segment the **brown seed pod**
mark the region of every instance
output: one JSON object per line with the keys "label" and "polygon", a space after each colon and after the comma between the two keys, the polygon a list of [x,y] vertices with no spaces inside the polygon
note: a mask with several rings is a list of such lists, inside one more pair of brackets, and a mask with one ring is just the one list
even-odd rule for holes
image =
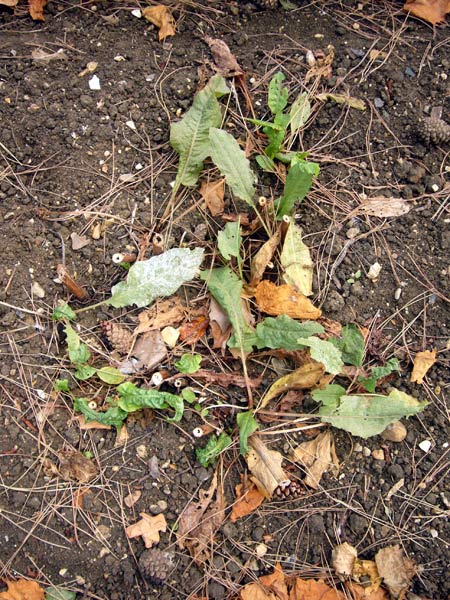
{"label": "brown seed pod", "polygon": [[168,551],[163,551],[153,547],[152,549],[144,550],[139,559],[139,568],[142,576],[154,585],[162,585],[174,567],[174,562],[175,554]]}
{"label": "brown seed pod", "polygon": [[304,488],[298,483],[294,481],[290,481],[287,486],[278,486],[275,491],[275,495],[280,498],[293,499],[299,498],[300,496],[304,494]]}
{"label": "brown seed pod", "polygon": [[117,323],[109,321],[102,321],[100,324],[102,329],[102,333],[107,339],[112,349],[116,351],[120,354],[126,355],[131,350],[133,343],[133,337],[130,331],[125,327]]}
{"label": "brown seed pod", "polygon": [[425,144],[429,145],[431,144],[438,145],[450,141],[450,125],[442,119],[433,116],[424,118],[419,124],[418,129],[419,135]]}

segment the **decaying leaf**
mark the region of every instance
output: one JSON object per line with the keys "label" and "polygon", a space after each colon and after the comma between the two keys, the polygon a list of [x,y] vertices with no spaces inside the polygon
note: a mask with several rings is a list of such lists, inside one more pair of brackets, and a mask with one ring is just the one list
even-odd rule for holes
{"label": "decaying leaf", "polygon": [[389,596],[387,592],[381,587],[375,590],[370,591],[370,589],[361,585],[357,584],[353,582],[346,582],[345,585],[350,594],[350,598],[353,600],[389,600]]}
{"label": "decaying leaf", "polygon": [[139,324],[135,330],[133,335],[138,335],[154,329],[161,329],[167,326],[174,326],[179,324],[184,319],[186,310],[178,296],[173,296],[175,297],[166,300],[162,300],[157,302],[148,310],[140,312],[138,316]]}
{"label": "decaying leaf", "polygon": [[429,369],[433,366],[436,361],[437,350],[435,349],[431,351],[418,352],[415,357],[414,362],[413,370],[411,374],[410,381],[414,383],[422,384],[425,377]]}
{"label": "decaying leaf", "polygon": [[382,197],[374,197],[361,200],[361,204],[352,213],[352,217],[356,214],[362,214],[384,218],[401,216],[406,214],[410,211],[411,205],[409,202],[403,199],[391,197],[388,198],[380,196]]}
{"label": "decaying leaf", "polygon": [[70,235],[72,244],[72,249],[76,251],[77,250],[81,249],[89,244],[90,242],[89,238],[85,236],[81,236],[75,232],[74,232]]}
{"label": "decaying leaf", "polygon": [[202,197],[205,201],[207,207],[212,216],[218,216],[222,214],[224,210],[224,201],[225,179],[223,178],[216,181],[203,181],[199,190]]}
{"label": "decaying leaf", "polygon": [[58,453],[59,463],[59,475],[66,481],[76,481],[80,483],[87,483],[96,476],[98,471],[97,467],[93,461],[85,456],[81,452],[74,450],[63,450]]}
{"label": "decaying leaf", "polygon": [[331,77],[332,71],[332,64],[334,60],[334,48],[332,45],[328,45],[327,50],[327,54],[322,50],[315,51],[315,62],[311,67],[306,74],[305,79],[306,84],[311,78],[316,77],[318,81],[323,77],[327,78]]}
{"label": "decaying leaf", "polygon": [[45,592],[37,582],[22,579],[15,581],[8,580],[4,580],[8,587],[7,591],[1,592],[0,595],[0,600],[45,600]]}
{"label": "decaying leaf", "polygon": [[283,285],[279,286],[267,280],[263,280],[258,285],[255,292],[256,303],[261,311],[273,316],[284,314],[293,318],[317,320],[321,315],[321,310],[315,307],[307,297],[297,292],[288,285]]}
{"label": "decaying leaf", "polygon": [[162,5],[155,5],[157,6],[147,7],[142,10],[142,13],[145,18],[159,28],[159,40],[163,41],[166,37],[175,35],[175,22],[169,7]]}
{"label": "decaying leaf", "polygon": [[345,542],[333,548],[332,555],[332,565],[337,575],[347,577],[352,575],[354,567],[355,560],[357,557],[357,551],[355,547]]}
{"label": "decaying leaf", "polygon": [[325,373],[325,367],[319,362],[311,359],[297,369],[277,380],[269,389],[261,401],[260,408],[264,408],[273,398],[284,392],[291,390],[309,389],[315,386],[321,379]]}
{"label": "decaying leaf", "polygon": [[81,430],[98,429],[102,429],[109,430],[112,428],[111,425],[103,424],[96,421],[92,421],[86,422],[84,415],[79,415],[75,417],[78,422],[79,426]]}
{"label": "decaying leaf", "polygon": [[304,580],[297,578],[293,587],[290,593],[289,600],[344,600],[345,596],[343,593],[329,586],[323,580]]}
{"label": "decaying leaf", "polygon": [[295,290],[306,296],[312,295],[313,271],[313,264],[309,249],[304,243],[302,239],[302,229],[296,225],[294,219],[291,218],[288,230],[286,234],[280,258],[281,265],[284,269],[283,280]]}
{"label": "decaying leaf", "polygon": [[[381,584],[381,578],[374,560],[363,560],[355,558],[352,574],[352,578],[358,582],[365,582],[366,590],[367,594],[370,594],[378,590]],[[368,578],[370,581],[370,585],[367,585]]]}
{"label": "decaying leaf", "polygon": [[160,539],[159,532],[165,532],[167,528],[166,520],[164,514],[159,514],[154,517],[144,512],[140,513],[141,519],[135,523],[126,528],[126,534],[128,538],[142,537],[146,548],[150,548],[154,545],[159,543]]}
{"label": "decaying leaf", "polygon": [[245,488],[243,483],[236,485],[236,501],[233,503],[232,510],[230,517],[231,522],[235,522],[239,519],[252,513],[261,505],[265,498],[254,482],[249,479],[246,480]]}
{"label": "decaying leaf", "polygon": [[188,344],[194,344],[205,334],[209,324],[209,321],[207,317],[201,314],[199,317],[182,325],[180,329],[180,340]]}
{"label": "decaying leaf", "polygon": [[204,380],[208,383],[214,383],[226,387],[232,385],[243,388],[247,388],[247,386],[251,388],[258,388],[261,384],[262,380],[262,376],[255,378],[246,378],[238,372],[223,372],[225,373],[203,370],[201,369],[189,375],[193,379],[200,379]]}
{"label": "decaying leaf", "polygon": [[41,65],[46,65],[54,60],[68,60],[68,57],[66,53],[63,49],[60,49],[55,52],[49,52],[41,48],[36,48],[32,50],[31,55],[34,62]]}
{"label": "decaying leaf", "polygon": [[366,110],[366,105],[364,101],[360,99],[348,96],[343,94],[324,93],[322,94],[318,94],[316,97],[318,100],[323,101],[331,100],[339,104],[345,104],[352,108],[363,111]]}
{"label": "decaying leaf", "polygon": [[278,451],[270,450],[256,433],[248,438],[248,442],[250,447],[245,457],[248,467],[254,478],[253,480],[263,495],[270,499],[277,486],[286,487],[290,482],[289,478],[281,467],[283,456]]}
{"label": "decaying leaf", "polygon": [[336,477],[339,471],[339,464],[334,446],[334,439],[332,434],[329,430],[320,434],[312,440],[304,442],[294,449],[291,457],[293,461],[300,463],[306,470],[306,475],[303,481],[306,485],[315,489],[319,488],[321,478],[324,473],[329,471]]}
{"label": "decaying leaf", "polygon": [[212,38],[209,36],[205,36],[204,39],[209,46],[215,62],[217,72],[224,77],[232,77],[242,75],[243,72],[236,59],[225,42],[219,39]]}
{"label": "decaying leaf", "polygon": [[275,567],[274,572],[268,575],[261,576],[257,582],[253,582],[246,585],[240,590],[240,600],[288,600],[290,597],[288,592],[287,581],[280,565],[278,563]]}
{"label": "decaying leaf", "polygon": [[152,370],[164,360],[167,355],[167,348],[159,330],[151,330],[139,337],[133,347],[132,353],[134,360],[127,360],[122,362],[121,372],[129,372],[123,370],[124,363],[131,364],[132,366],[132,372],[136,373],[143,370]]}
{"label": "decaying leaf", "polygon": [[0,5],[11,7],[13,7],[17,5],[18,4],[18,0],[0,0]]}
{"label": "decaying leaf", "polygon": [[279,228],[260,248],[252,260],[251,265],[251,281],[250,286],[257,285],[260,281],[276,250],[280,242],[281,236],[281,232]]}
{"label": "decaying leaf", "polygon": [[213,343],[212,348],[217,349],[224,348],[227,341],[231,334],[231,324],[228,316],[217,301],[213,298],[211,298],[209,312],[209,317],[211,333],[213,337]]}
{"label": "decaying leaf", "polygon": [[39,20],[44,21],[45,19],[43,13],[44,8],[48,0],[28,0],[29,7],[29,11],[30,15],[33,20]]}
{"label": "decaying leaf", "polygon": [[124,504],[129,508],[131,508],[138,501],[142,494],[142,490],[136,490],[128,494],[124,499]]}
{"label": "decaying leaf", "polygon": [[450,0],[407,0],[403,7],[403,10],[410,13],[414,16],[436,25],[437,24],[445,21],[445,15],[450,12]]}
{"label": "decaying leaf", "polygon": [[[177,535],[177,543],[180,548],[187,548],[197,565],[203,564],[205,560],[210,558],[212,551],[214,534],[222,523],[225,517],[225,506],[222,485],[218,485],[218,477],[216,472],[208,490],[200,490],[198,502],[191,501],[181,515]],[[216,499],[212,504],[212,501],[215,493]]]}
{"label": "decaying leaf", "polygon": [[388,546],[378,551],[375,556],[375,560],[379,575],[383,578],[383,582],[393,597],[403,599],[416,572],[414,562],[406,558],[402,549],[398,544],[392,546]]}

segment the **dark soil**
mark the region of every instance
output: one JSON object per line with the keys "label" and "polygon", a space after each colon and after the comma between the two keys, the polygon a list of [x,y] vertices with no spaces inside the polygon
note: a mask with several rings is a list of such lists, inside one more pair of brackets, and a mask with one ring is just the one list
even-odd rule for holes
{"label": "dark soil", "polygon": [[[154,27],[131,14],[134,4],[109,2],[49,2],[44,24],[0,8],[0,248],[0,355],[0,514],[1,520],[0,575],[30,577],[78,592],[77,598],[123,599],[208,597],[212,600],[232,597],[241,586],[281,563],[286,572],[328,576],[332,546],[344,541],[357,545],[361,558],[372,558],[377,549],[397,542],[420,567],[411,591],[423,598],[448,598],[449,537],[448,436],[449,261],[450,234],[448,146],[423,146],[417,134],[418,122],[435,107],[443,106],[443,118],[450,119],[449,31],[405,18],[400,3],[356,2],[297,3],[296,10],[262,10],[250,2],[176,2],[177,35],[160,44]],[[191,104],[205,65],[209,70],[212,59],[202,37],[205,33],[225,40],[246,72],[250,94],[258,117],[265,117],[268,80],[281,68],[293,95],[305,88],[305,51],[335,47],[332,77],[319,81],[318,92],[333,91],[364,99],[369,104],[365,113],[329,101],[318,105],[299,145],[322,165],[319,180],[297,213],[316,266],[315,301],[329,318],[372,327],[379,356],[400,358],[403,372],[390,383],[430,403],[424,413],[407,421],[408,436],[400,445],[376,437],[364,441],[336,431],[336,448],[343,466],[338,481],[325,474],[320,490],[307,492],[298,499],[267,502],[253,515],[233,524],[227,520],[215,537],[213,560],[200,569],[176,543],[174,533],[164,533],[159,548],[175,552],[175,568],[161,587],[155,589],[140,574],[137,561],[144,548],[141,538],[127,540],[124,528],[139,519],[139,512],[163,513],[172,528],[189,500],[209,485],[213,472],[196,463],[192,431],[201,421],[190,409],[177,427],[158,415],[129,417],[127,445],[115,447],[115,431],[80,430],[70,400],[51,391],[55,380],[67,377],[64,343],[50,315],[58,299],[69,299],[73,309],[80,306],[56,281],[56,264],[63,262],[91,292],[91,303],[99,302],[125,274],[111,259],[114,253],[138,249],[143,236],[161,228],[168,248],[182,242],[213,250],[216,231],[225,225],[221,218],[212,219],[200,206],[176,222],[176,217],[200,198],[191,190],[169,229],[159,223],[176,173],[177,161],[168,143],[170,126]],[[92,453],[99,471],[78,509],[74,499],[82,485],[46,475],[44,458],[55,460],[62,446]],[[353,215],[361,194],[409,199],[410,213],[390,219]],[[81,332],[92,341],[99,337],[102,318],[133,324],[139,311],[97,310],[80,313]],[[419,350],[438,348],[438,360],[422,386],[409,383],[412,356]],[[233,502],[235,485],[246,468],[236,449],[226,454],[224,487],[228,506]],[[210,395],[232,404],[246,404],[242,389],[212,386]],[[241,132],[245,101],[239,92],[230,99],[230,126]],[[222,360],[227,369],[239,369],[239,362],[227,356],[214,358],[204,341],[195,350],[205,355],[205,367]],[[273,445],[286,453],[305,437],[297,433],[274,436]],[[258,185],[258,195],[278,195],[282,185],[273,176],[264,175]],[[90,61],[96,61],[101,90],[89,90],[90,74],[79,76]],[[40,63],[30,53],[40,48],[52,53],[62,49],[66,58]],[[249,359],[250,375],[255,375],[269,359],[255,355]],[[373,284],[366,275],[376,260],[383,266],[379,279]],[[74,252],[70,235],[87,235],[88,245]],[[277,376],[269,363],[257,398]],[[127,508],[123,498],[136,489],[143,493],[133,508]],[[157,457],[161,476],[155,480],[149,473],[148,459]],[[387,59],[370,60],[370,49],[387,52]],[[383,447],[385,460],[375,460],[370,451]],[[255,548],[264,542],[268,553],[258,559]],[[428,453],[417,447],[425,439],[432,443]],[[403,478],[404,484],[389,498],[388,491]],[[358,270],[362,277],[348,283]],[[237,210],[229,200],[228,213]]]}

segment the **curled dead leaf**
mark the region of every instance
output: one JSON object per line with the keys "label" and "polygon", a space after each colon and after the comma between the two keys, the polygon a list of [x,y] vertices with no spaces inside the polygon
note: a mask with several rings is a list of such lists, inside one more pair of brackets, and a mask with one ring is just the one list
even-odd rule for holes
{"label": "curled dead leaf", "polygon": [[360,205],[352,213],[352,217],[356,214],[362,214],[384,218],[401,216],[406,214],[410,211],[411,205],[408,201],[400,198],[388,197],[390,198],[382,197],[375,197],[362,200]]}
{"label": "curled dead leaf", "polygon": [[323,580],[304,580],[297,578],[289,596],[289,600],[344,600],[345,596],[343,593],[329,586]]}
{"label": "curled dead leaf", "polygon": [[379,550],[375,556],[375,561],[379,575],[383,578],[383,582],[393,597],[403,599],[407,591],[416,572],[415,564],[410,560],[406,558],[400,545],[392,545]]}
{"label": "curled dead leaf", "polygon": [[287,581],[284,573],[282,570],[281,565],[277,563],[273,573],[259,577],[257,582],[253,582],[248,584],[241,589],[240,594],[241,600],[288,600],[290,597],[288,591]]}
{"label": "curled dead leaf", "polygon": [[316,320],[321,316],[321,310],[315,307],[307,297],[300,293],[296,292],[293,288],[288,285],[284,285],[278,286],[268,280],[263,280],[258,285],[255,291],[255,298],[259,309],[263,312],[273,316],[284,314],[293,318]]}
{"label": "curled dead leaf", "polygon": [[264,408],[273,398],[282,393],[291,390],[309,389],[315,386],[325,374],[325,368],[322,364],[310,358],[310,362],[308,362],[292,372],[278,379],[269,389],[261,401],[260,408]]}
{"label": "curled dead leaf", "polygon": [[250,286],[254,286],[259,283],[279,244],[281,239],[281,229],[278,229],[260,248],[252,260],[251,265],[251,279]]}
{"label": "curled dead leaf", "polygon": [[217,72],[225,77],[232,77],[242,75],[243,72],[235,57],[226,43],[222,40],[205,36],[204,39],[209,46],[215,62]]}
{"label": "curled dead leaf", "polygon": [[[355,558],[352,574],[352,578],[358,582],[364,582],[366,591],[368,595],[378,590],[381,584],[381,578],[374,560],[363,560]],[[367,579],[370,579],[370,585],[367,585]]]}
{"label": "curled dead leaf", "polygon": [[450,12],[450,0],[409,0],[403,5],[403,10],[418,18],[422,19],[435,25],[445,21],[445,15]]}
{"label": "curled dead leaf", "polygon": [[222,214],[224,210],[224,202],[225,180],[223,177],[222,179],[214,181],[203,181],[199,190],[202,197],[205,201],[207,207],[212,216],[218,216]]}
{"label": "curled dead leaf", "polygon": [[262,494],[266,497],[270,499],[275,490],[279,487],[285,488],[290,482],[289,478],[281,467],[283,456],[278,451],[270,450],[263,442],[257,434],[248,438],[249,449],[245,457],[249,469],[253,476],[253,480]]}
{"label": "curled dead leaf", "polygon": [[337,575],[347,577],[352,575],[354,566],[355,559],[357,558],[357,551],[355,547],[345,542],[333,548],[332,555],[332,565]]}
{"label": "curled dead leaf", "polygon": [[424,377],[425,377],[429,369],[433,366],[436,361],[437,350],[435,349],[431,351],[418,352],[415,357],[414,361],[413,370],[411,374],[410,381],[414,383],[423,384]]}
{"label": "curled dead leaf", "polygon": [[142,490],[136,490],[128,494],[124,499],[124,504],[129,508],[131,508],[140,498],[142,494]]}
{"label": "curled dead leaf", "polygon": [[135,523],[127,527],[125,531],[128,538],[132,538],[142,536],[146,548],[150,548],[154,545],[159,543],[160,539],[159,532],[165,532],[167,528],[166,520],[164,514],[159,514],[154,517],[144,512],[140,513],[141,519]]}
{"label": "curled dead leaf", "polygon": [[209,321],[207,317],[202,315],[195,319],[186,323],[181,326],[180,331],[180,340],[188,344],[194,344],[205,334],[209,324]]}
{"label": "curled dead leaf", "polygon": [[157,6],[147,7],[142,10],[142,16],[159,28],[159,40],[163,41],[166,37],[175,35],[175,22],[173,16],[169,7],[162,5],[155,5]]}
{"label": "curled dead leaf", "polygon": [[44,8],[47,3],[47,0],[28,0],[29,7],[29,11],[30,15],[33,20],[38,20],[43,21],[45,20],[43,12]]}
{"label": "curled dead leaf", "polygon": [[291,456],[292,460],[301,464],[306,470],[306,475],[303,482],[311,488],[318,489],[322,475],[329,470],[336,477],[339,471],[339,464],[334,446],[334,439],[332,434],[329,430],[320,434],[312,440],[304,442],[294,449]]}
{"label": "curled dead leaf", "polygon": [[91,459],[84,456],[81,452],[74,450],[63,450],[58,453],[59,463],[59,475],[66,481],[76,481],[80,483],[87,483],[96,476],[98,471],[97,467]]}
{"label": "curled dead leaf", "polygon": [[185,318],[185,309],[183,306],[179,297],[175,296],[173,298],[156,302],[149,310],[143,311],[138,315],[139,324],[135,330],[134,335],[138,335],[154,329],[161,329],[167,326],[176,326]]}
{"label": "curled dead leaf", "polygon": [[247,479],[245,486],[242,482],[236,486],[236,500],[233,505],[230,517],[231,522],[235,522],[239,519],[252,513],[261,505],[265,498],[254,482],[249,479]]}
{"label": "curled dead leaf", "polygon": [[21,579],[16,581],[6,580],[2,580],[7,584],[8,588],[6,591],[0,593],[0,600],[45,600],[45,592],[37,582]]}

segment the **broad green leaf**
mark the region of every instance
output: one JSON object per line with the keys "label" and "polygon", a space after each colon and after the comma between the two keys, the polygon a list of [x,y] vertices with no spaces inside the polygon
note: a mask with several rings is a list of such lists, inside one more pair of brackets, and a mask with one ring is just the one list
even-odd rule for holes
{"label": "broad green leaf", "polygon": [[371,376],[368,378],[359,377],[358,380],[365,388],[369,393],[374,393],[378,381],[383,378],[389,375],[393,372],[399,370],[399,364],[397,358],[393,358],[387,361],[386,365],[379,367],[373,367],[371,370]]}
{"label": "broad green leaf", "polygon": [[338,348],[341,352],[344,363],[358,367],[362,366],[364,351],[364,339],[360,330],[356,324],[350,324],[343,327],[342,330],[341,338],[330,338],[329,341]]}
{"label": "broad green leaf", "polygon": [[223,267],[207,271],[200,272],[200,278],[207,282],[208,289],[214,298],[220,305],[226,313],[233,327],[233,334],[228,343],[229,348],[237,348],[244,352],[251,352],[252,348],[256,341],[254,329],[247,322],[243,312],[241,300],[241,294],[243,285],[241,280],[227,267]]}
{"label": "broad green leaf", "polygon": [[200,173],[203,167],[203,162],[210,154],[210,146],[209,131],[211,127],[219,127],[222,120],[222,112],[217,98],[229,92],[224,79],[219,76],[214,76],[209,82],[207,86],[195,96],[191,107],[181,121],[171,125],[170,132],[170,142],[172,146],[179,154],[179,165],[175,185],[176,190],[180,184],[187,186],[194,186],[197,182]]}
{"label": "broad green leaf", "polygon": [[290,218],[290,222],[288,230],[286,234],[280,258],[280,262],[284,270],[283,278],[285,283],[306,296],[312,295],[313,271],[313,264],[309,249],[304,243],[302,239],[302,229],[296,225],[293,218]]}
{"label": "broad green leaf", "polygon": [[292,134],[296,134],[300,128],[304,126],[308,119],[310,115],[311,111],[311,106],[308,97],[307,93],[304,92],[299,95],[296,100],[292,103],[291,108],[289,114],[289,124]]}
{"label": "broad green leaf", "polygon": [[311,395],[316,402],[320,402],[322,405],[332,409],[336,408],[338,404],[340,399],[346,392],[345,388],[339,385],[335,384],[329,384],[322,389],[317,389],[312,391]]}
{"label": "broad green leaf", "polygon": [[295,163],[289,170],[286,179],[283,196],[277,201],[277,216],[279,220],[285,215],[290,215],[296,203],[302,201],[310,190],[312,184],[313,176],[309,171],[305,169],[305,163]]}
{"label": "broad green leaf", "polygon": [[119,394],[118,407],[127,412],[133,412],[145,408],[159,409],[162,410],[169,408],[175,410],[175,416],[167,420],[174,421],[180,421],[183,415],[184,407],[183,398],[173,394],[152,389],[147,389],[139,388],[129,381],[121,384],[116,388]]}
{"label": "broad green leaf", "polygon": [[277,72],[271,80],[269,84],[268,99],[268,105],[272,113],[275,115],[282,112],[287,105],[288,97],[288,89],[282,86],[282,83],[285,79],[285,75],[281,72]]}
{"label": "broad green leaf", "polygon": [[296,350],[305,347],[298,343],[298,338],[307,338],[315,334],[323,333],[324,329],[320,324],[312,321],[299,322],[286,315],[280,315],[275,318],[268,317],[258,324],[256,328],[257,342],[257,348],[260,349],[265,347],[274,349],[281,348],[288,350]]}
{"label": "broad green leaf", "polygon": [[258,165],[262,170],[270,172],[274,172],[275,170],[275,164],[273,160],[268,156],[264,154],[262,155],[256,155],[255,159]]}
{"label": "broad green leaf", "polygon": [[66,319],[70,321],[76,319],[76,314],[67,303],[61,302],[54,310],[52,314],[52,320],[64,320]]}
{"label": "broad green leaf", "polygon": [[218,232],[217,240],[218,244],[218,248],[221,254],[226,260],[230,260],[233,257],[240,258],[241,235],[240,230],[240,221],[230,222],[226,223],[224,230]]}
{"label": "broad green leaf", "polygon": [[201,465],[206,468],[213,464],[221,452],[232,444],[232,438],[223,432],[218,436],[220,437],[211,436],[208,441],[205,447],[196,449],[196,458]]}
{"label": "broad green leaf", "polygon": [[300,153],[296,152],[291,160],[291,166],[298,164],[300,165],[304,171],[309,173],[315,177],[319,176],[320,170],[320,166],[318,163],[312,162],[305,160],[304,155],[307,153]]}
{"label": "broad green leaf", "polygon": [[254,416],[253,411],[248,411],[237,414],[237,423],[239,428],[240,448],[240,452],[244,457],[247,452],[248,448],[248,437],[257,430],[259,426]]}
{"label": "broad green leaf", "polygon": [[194,391],[190,387],[186,387],[182,389],[181,394],[182,397],[184,401],[188,402],[189,404],[193,404],[196,400],[197,397]]}
{"label": "broad green leaf", "polygon": [[82,343],[78,335],[69,323],[67,323],[64,328],[64,331],[66,335],[66,341],[68,349],[69,360],[74,364],[82,364],[87,362],[90,357],[90,353],[88,348],[86,344]]}
{"label": "broad green leaf", "polygon": [[276,128],[264,127],[263,132],[268,136],[269,144],[265,150],[266,155],[273,159],[280,151],[283,144],[286,133],[286,129],[289,121],[289,115],[282,113],[280,113],[275,116],[274,124]]}
{"label": "broad green leaf", "polygon": [[75,372],[74,373],[74,377],[79,380],[83,381],[88,379],[95,375],[97,371],[97,369],[86,364],[78,364]]}
{"label": "broad green leaf", "polygon": [[339,374],[344,366],[342,359],[340,350],[328,341],[325,341],[315,337],[310,337],[308,338],[300,338],[297,340],[299,344],[309,347],[311,356],[313,359],[323,364],[327,372],[334,374]]}
{"label": "broad green leaf", "polygon": [[254,184],[255,177],[251,169],[249,160],[245,157],[245,152],[240,148],[238,143],[232,135],[221,129],[211,127],[209,132],[210,148],[210,155],[214,163],[225,177],[227,183],[232,190],[234,195],[244,201],[251,206],[254,206],[254,197],[255,193]]}
{"label": "broad green leaf", "polygon": [[118,369],[109,366],[105,366],[97,370],[97,376],[104,382],[110,385],[117,385],[123,382],[126,378]]}
{"label": "broad green leaf", "polygon": [[342,395],[336,407],[322,406],[319,411],[322,421],[329,423],[333,426],[347,431],[354,435],[365,439],[380,433],[391,423],[406,417],[419,413],[427,406],[428,402],[421,402],[406,393],[394,389],[388,396],[367,394],[355,395]]}
{"label": "broad green leaf", "polygon": [[194,373],[199,370],[202,359],[201,355],[185,353],[181,357],[178,361],[175,361],[174,365],[180,373],[189,374]]}
{"label": "broad green leaf", "polygon": [[96,421],[102,424],[113,426],[118,430],[122,427],[122,425],[128,414],[128,413],[116,405],[112,406],[105,412],[96,411],[90,408],[86,399],[82,398],[77,398],[74,402],[74,410],[82,413],[86,421],[87,422]]}
{"label": "broad green leaf", "polygon": [[133,264],[128,273],[127,279],[114,286],[112,290],[112,295],[107,303],[117,308],[135,304],[139,307],[149,306],[155,298],[172,295],[184,283],[194,278],[197,274],[203,258],[204,249],[198,248],[191,250],[187,248],[174,248],[144,261],[139,261]]}
{"label": "broad green leaf", "polygon": [[53,386],[56,391],[66,392],[70,392],[69,381],[66,379],[62,380],[57,380],[55,381]]}
{"label": "broad green leaf", "polygon": [[275,131],[285,130],[285,127],[281,125],[274,122],[257,119],[249,118],[250,119],[246,119],[253,124],[264,128],[266,127],[270,129],[277,130]]}
{"label": "broad green leaf", "polygon": [[76,592],[71,591],[62,589],[57,587],[52,586],[45,589],[45,600],[76,600]]}

